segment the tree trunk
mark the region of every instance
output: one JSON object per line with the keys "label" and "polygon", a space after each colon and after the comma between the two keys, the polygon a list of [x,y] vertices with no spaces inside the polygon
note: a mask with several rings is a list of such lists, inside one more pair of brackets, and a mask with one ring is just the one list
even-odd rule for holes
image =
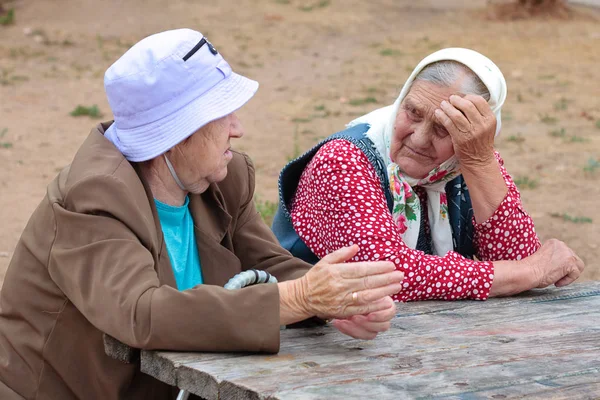
{"label": "tree trunk", "polygon": [[530,9],[533,9],[537,7],[542,8],[562,7],[566,5],[566,0],[518,0],[518,4],[523,7]]}
{"label": "tree trunk", "polygon": [[490,4],[488,11],[488,18],[498,20],[510,20],[537,17],[537,16],[544,17],[565,19],[570,17],[571,13],[566,0],[516,0],[511,2],[499,4]]}

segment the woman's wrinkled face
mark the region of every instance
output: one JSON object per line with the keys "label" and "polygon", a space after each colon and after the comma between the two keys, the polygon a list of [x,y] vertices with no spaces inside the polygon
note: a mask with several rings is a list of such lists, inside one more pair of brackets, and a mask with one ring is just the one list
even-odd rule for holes
{"label": "woman's wrinkled face", "polygon": [[211,183],[222,181],[227,176],[227,166],[233,157],[230,142],[231,138],[239,138],[243,136],[243,128],[236,115],[233,113],[211,122],[194,133],[186,140],[169,151],[167,155],[172,163],[177,174],[186,189],[192,193],[203,193]]}
{"label": "woman's wrinkled face", "polygon": [[400,105],[396,118],[390,148],[390,157],[408,176],[418,179],[424,178],[435,168],[450,158],[454,153],[452,141],[450,136],[443,126],[436,122],[434,113],[443,100],[448,100],[451,94],[459,94],[458,89],[451,87],[442,87],[426,81],[417,81],[412,86],[408,94]]}

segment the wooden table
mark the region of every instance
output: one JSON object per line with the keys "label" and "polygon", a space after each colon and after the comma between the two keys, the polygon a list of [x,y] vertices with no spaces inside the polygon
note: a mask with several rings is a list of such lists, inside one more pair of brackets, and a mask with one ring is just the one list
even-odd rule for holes
{"label": "wooden table", "polygon": [[186,353],[144,351],[141,357],[142,371],[168,383],[209,399],[442,399],[496,399],[523,398],[600,399],[600,282],[587,282],[560,289],[556,288],[528,292],[517,297],[489,300],[485,302],[464,301],[456,302],[423,302],[400,304],[391,329],[372,341],[355,340],[342,335],[330,326],[309,329],[283,330],[281,336],[281,349],[278,355]]}

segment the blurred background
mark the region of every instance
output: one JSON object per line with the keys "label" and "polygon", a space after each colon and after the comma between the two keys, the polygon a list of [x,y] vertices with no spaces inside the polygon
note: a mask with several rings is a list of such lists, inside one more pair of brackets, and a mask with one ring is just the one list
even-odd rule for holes
{"label": "blurred background", "polygon": [[238,112],[247,134],[233,146],[251,155],[257,170],[256,203],[267,222],[276,210],[278,173],[286,163],[357,116],[392,103],[410,72],[423,57],[443,47],[468,47],[485,54],[501,68],[510,88],[503,112],[503,130],[495,143],[522,193],[524,205],[534,219],[540,239],[558,238],[571,246],[588,264],[583,279],[600,279],[600,210],[597,206],[600,196],[600,1],[519,0],[507,1],[464,0],[416,1],[390,0],[65,0],[0,1],[0,246],[0,283],[26,221],[44,195],[48,183],[67,164],[90,131],[98,122],[113,119],[103,89],[103,71],[137,41],[152,33],[186,26],[204,33],[236,71],[260,82],[256,97]]}

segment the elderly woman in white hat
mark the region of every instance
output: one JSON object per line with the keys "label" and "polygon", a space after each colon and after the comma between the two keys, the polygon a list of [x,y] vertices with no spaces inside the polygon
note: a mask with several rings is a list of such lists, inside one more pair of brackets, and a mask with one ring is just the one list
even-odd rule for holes
{"label": "elderly woman in white hat", "polygon": [[[359,249],[354,245],[331,253],[313,268],[282,249],[253,206],[254,169],[246,156],[231,150],[231,140],[241,137],[244,131],[234,112],[253,96],[259,84],[234,73],[216,49],[198,32],[184,29],[165,32],[148,37],[131,48],[105,74],[105,88],[116,121],[95,127],[70,163],[48,187],[47,194],[31,218],[15,250],[0,295],[0,396],[2,400],[29,398],[76,399],[170,399],[171,388],[140,372],[138,364],[123,364],[104,355],[103,332],[135,348],[198,351],[233,351],[278,352],[280,326],[316,317],[338,319],[333,324],[344,333],[369,340],[388,328],[396,309],[390,296],[400,290],[403,274],[389,262],[346,263]],[[239,288],[255,281],[272,283]]]}
{"label": "elderly woman in white hat", "polygon": [[504,167],[502,158],[494,149],[494,138],[500,131],[502,106],[506,98],[506,83],[499,68],[485,56],[469,49],[449,48],[434,53],[422,60],[411,74],[393,105],[374,111],[351,122],[347,129],[331,136],[285,167],[280,176],[280,207],[274,221],[273,230],[283,246],[308,262],[314,262],[340,246],[358,244],[361,250],[354,256],[355,260],[389,260],[405,273],[403,290],[392,297],[398,301],[437,299],[451,300],[466,299],[484,300],[490,296],[510,295],[536,287],[567,285],[577,279],[584,267],[582,261],[562,242],[552,240],[541,247],[531,217],[524,211],[516,185]]}

